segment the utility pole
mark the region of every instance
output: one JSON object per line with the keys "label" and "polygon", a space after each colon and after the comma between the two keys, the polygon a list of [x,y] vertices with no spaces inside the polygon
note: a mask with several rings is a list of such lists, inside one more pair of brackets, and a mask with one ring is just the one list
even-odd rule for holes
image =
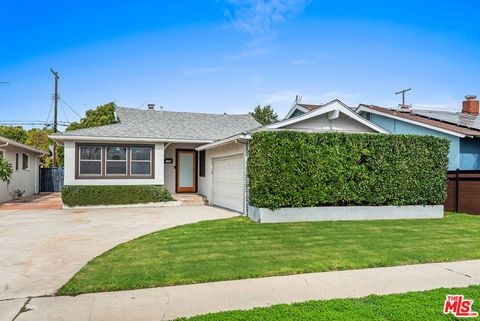
{"label": "utility pole", "polygon": [[396,95],[401,94],[402,94],[402,103],[401,108],[405,108],[405,93],[411,90],[411,88],[407,88],[409,89],[406,89],[399,91],[395,93]]}
{"label": "utility pole", "polygon": [[[54,119],[53,130],[55,134],[57,132],[58,120],[58,79],[60,78],[57,71],[56,73],[53,69],[54,68],[50,68],[50,71],[53,73],[55,82],[54,89]],[[54,140],[53,147],[53,154],[52,167],[56,167],[56,143]]]}

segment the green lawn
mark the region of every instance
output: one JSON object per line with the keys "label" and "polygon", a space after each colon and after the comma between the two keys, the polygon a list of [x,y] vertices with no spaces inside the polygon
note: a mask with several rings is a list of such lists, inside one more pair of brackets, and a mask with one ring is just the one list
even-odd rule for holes
{"label": "green lawn", "polygon": [[443,306],[446,294],[463,294],[466,299],[474,299],[473,310],[480,312],[480,286],[471,286],[467,288],[447,289],[439,289],[430,291],[380,296],[370,296],[358,299],[339,299],[324,301],[312,301],[288,305],[277,305],[266,308],[258,308],[246,311],[235,311],[216,313],[193,317],[187,320],[196,321],[253,321],[257,320],[266,321],[295,321],[299,320],[306,321],[338,320],[347,321],[383,321],[387,320],[391,321],[420,320],[425,321],[432,320],[457,320],[451,315],[443,315]]}
{"label": "green lawn", "polygon": [[161,286],[301,273],[364,268],[480,258],[480,216],[454,214],[442,219],[419,220],[370,221],[288,223],[274,224],[256,224],[243,217],[195,223],[153,233],[120,245],[92,260],[57,292],[62,295],[72,295],[89,292],[121,290]]}

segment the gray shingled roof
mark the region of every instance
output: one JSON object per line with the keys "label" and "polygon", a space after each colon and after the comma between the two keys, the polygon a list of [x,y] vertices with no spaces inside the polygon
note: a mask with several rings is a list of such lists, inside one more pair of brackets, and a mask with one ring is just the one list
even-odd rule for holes
{"label": "gray shingled roof", "polygon": [[116,110],[119,122],[111,125],[102,126],[58,133],[57,136],[84,136],[107,137],[138,138],[174,139],[185,140],[208,140],[213,141],[227,137],[261,126],[251,115],[247,114],[235,115],[161,111],[141,110],[121,107],[117,107]]}

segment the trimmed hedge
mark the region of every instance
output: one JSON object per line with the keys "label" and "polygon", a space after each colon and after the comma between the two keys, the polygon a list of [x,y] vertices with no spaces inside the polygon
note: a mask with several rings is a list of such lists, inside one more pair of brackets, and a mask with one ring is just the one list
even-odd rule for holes
{"label": "trimmed hedge", "polygon": [[173,199],[168,190],[164,186],[146,185],[109,185],[105,186],[89,185],[78,186],[70,185],[62,187],[62,200],[65,205],[70,206],[111,205],[137,204],[141,203],[158,202],[171,201]]}
{"label": "trimmed hedge", "polygon": [[446,174],[448,163],[449,140],[431,136],[406,135],[334,133],[312,133],[289,131],[264,131],[253,134],[249,152],[248,169],[250,204],[256,207],[274,209],[285,207],[301,207],[367,205],[432,205],[443,204],[446,197]]}

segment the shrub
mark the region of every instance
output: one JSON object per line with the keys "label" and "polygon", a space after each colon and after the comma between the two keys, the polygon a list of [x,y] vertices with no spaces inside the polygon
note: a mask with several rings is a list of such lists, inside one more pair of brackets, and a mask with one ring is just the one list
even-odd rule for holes
{"label": "shrub", "polygon": [[0,181],[9,183],[11,179],[13,173],[13,169],[11,164],[8,160],[1,158],[0,159]]}
{"label": "shrub", "polygon": [[109,205],[132,204],[171,201],[173,199],[168,190],[164,186],[144,185],[120,185],[100,186],[92,185],[76,186],[70,185],[62,187],[62,199],[63,203],[69,206]]}
{"label": "shrub", "polygon": [[330,133],[312,133],[289,131],[265,131],[253,134],[249,152],[248,169],[250,204],[254,206],[272,209],[287,207],[339,206],[354,205],[434,205],[443,203],[446,196],[446,175],[448,160],[449,143],[447,139],[430,136],[377,134]]}

